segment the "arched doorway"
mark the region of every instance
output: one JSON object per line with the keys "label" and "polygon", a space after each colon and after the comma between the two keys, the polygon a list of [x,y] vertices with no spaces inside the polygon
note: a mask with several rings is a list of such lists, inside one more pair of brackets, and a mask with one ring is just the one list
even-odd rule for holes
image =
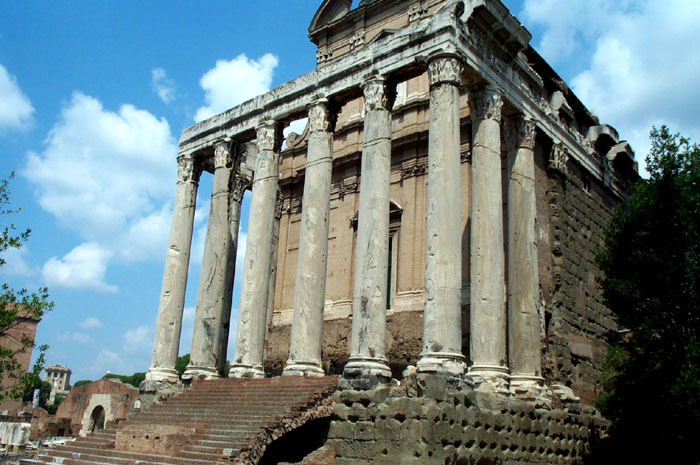
{"label": "arched doorway", "polygon": [[105,413],[104,409],[100,404],[94,408],[90,416],[90,424],[88,430],[90,432],[100,431],[100,430],[104,429],[105,417]]}

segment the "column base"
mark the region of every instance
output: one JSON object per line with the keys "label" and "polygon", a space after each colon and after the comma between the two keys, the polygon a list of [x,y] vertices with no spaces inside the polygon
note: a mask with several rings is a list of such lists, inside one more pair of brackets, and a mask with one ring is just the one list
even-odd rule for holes
{"label": "column base", "polygon": [[239,364],[235,364],[231,366],[229,373],[229,378],[265,378],[265,373],[261,365],[254,366],[254,365]]}
{"label": "column base", "polygon": [[386,358],[358,357],[351,357],[346,365],[342,376],[351,378],[364,377],[369,376],[391,379],[391,371],[388,366]]}
{"label": "column base", "polygon": [[505,395],[510,395],[509,375],[509,371],[506,367],[498,365],[479,364],[475,364],[470,367],[466,376],[473,382],[477,391],[488,392]]}
{"label": "column base", "polygon": [[548,398],[551,397],[548,390],[544,384],[544,378],[532,375],[511,375],[510,380],[510,388],[511,396],[521,400],[535,402],[539,404],[546,404],[550,403]]}
{"label": "column base", "polygon": [[463,377],[466,366],[464,354],[453,352],[422,352],[418,361],[416,369],[417,373],[432,373],[458,377]]}
{"label": "column base", "polygon": [[208,367],[188,366],[182,377],[183,381],[190,382],[194,380],[200,380],[217,379],[221,377],[215,367]]}
{"label": "column base", "polygon": [[290,361],[288,361],[281,375],[286,376],[320,377],[325,376],[325,373],[320,363],[320,362],[291,361]]}
{"label": "column base", "polygon": [[174,368],[158,367],[150,367],[146,375],[145,380],[151,382],[164,383],[168,383],[175,384],[179,382],[179,377],[177,372]]}

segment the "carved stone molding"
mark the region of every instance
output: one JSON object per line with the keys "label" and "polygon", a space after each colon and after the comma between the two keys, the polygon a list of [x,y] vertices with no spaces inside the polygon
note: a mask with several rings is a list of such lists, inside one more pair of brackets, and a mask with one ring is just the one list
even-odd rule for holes
{"label": "carved stone molding", "polygon": [[237,202],[241,202],[249,182],[248,180],[240,176],[236,175],[232,181],[230,192],[231,200]]}
{"label": "carved stone molding", "polygon": [[328,101],[325,99],[321,99],[312,103],[309,107],[308,113],[309,123],[309,128],[310,132],[326,132],[329,130],[330,120],[330,115],[328,105]]}
{"label": "carved stone molding", "polygon": [[409,8],[408,13],[409,23],[411,22],[418,21],[428,16],[428,8],[426,4],[421,3],[413,5]]}
{"label": "carved stone molding", "polygon": [[518,148],[533,150],[535,145],[536,127],[535,121],[530,118],[520,115],[513,118],[507,118],[503,133],[506,147],[514,150]]}
{"label": "carved stone molding", "polygon": [[231,147],[231,143],[228,141],[220,141],[214,144],[214,158],[215,168],[230,167],[232,166],[233,160]]}
{"label": "carved stone molding", "polygon": [[478,120],[489,119],[501,122],[501,113],[503,105],[503,100],[501,92],[494,88],[488,87],[474,90],[469,93],[469,104],[472,114],[472,119]]}
{"label": "carved stone molding", "polygon": [[439,56],[431,59],[428,63],[428,73],[431,87],[443,83],[449,83],[458,86],[460,85],[461,77],[463,70],[463,64],[462,60],[454,56]]}
{"label": "carved stone molding", "polygon": [[388,110],[388,101],[386,93],[385,80],[381,77],[377,76],[373,76],[363,83],[363,89],[366,112],[377,109],[381,109]]}
{"label": "carved stone molding", "polygon": [[426,160],[418,162],[414,164],[407,166],[402,166],[401,171],[401,180],[413,177],[424,175],[427,173],[427,158]]}
{"label": "carved stone molding", "polygon": [[355,49],[363,46],[365,42],[365,34],[364,30],[359,30],[358,32],[357,30],[349,40],[349,47],[351,51]]}
{"label": "carved stone molding", "polygon": [[564,176],[568,175],[568,170],[567,166],[569,157],[568,151],[567,150],[562,143],[555,143],[552,148],[549,159],[547,170],[553,172],[558,173]]}
{"label": "carved stone molding", "polygon": [[317,64],[320,64],[328,61],[332,59],[333,54],[332,50],[331,50],[326,47],[322,47],[317,50],[316,55],[317,60]]}
{"label": "carved stone molding", "polygon": [[277,150],[281,142],[281,132],[278,125],[275,121],[268,121],[270,120],[261,122],[257,129],[257,143],[259,151],[266,150]]}
{"label": "carved stone molding", "polygon": [[192,155],[182,155],[177,158],[178,168],[178,182],[191,182],[198,183],[202,172],[202,168],[201,163],[196,160]]}
{"label": "carved stone molding", "polygon": [[281,217],[283,212],[284,199],[285,200],[281,190],[279,188],[278,190],[275,203],[275,217],[278,221]]}

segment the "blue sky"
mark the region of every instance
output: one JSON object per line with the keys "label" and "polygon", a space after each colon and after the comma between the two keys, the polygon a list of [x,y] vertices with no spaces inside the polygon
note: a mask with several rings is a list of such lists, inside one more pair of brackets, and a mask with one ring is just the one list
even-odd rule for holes
{"label": "blue sky", "polygon": [[[199,119],[224,110],[315,68],[315,48],[307,38],[307,27],[320,1],[263,0],[258,2],[230,1],[68,1],[8,0],[0,3],[0,178],[15,170],[12,205],[23,210],[10,221],[33,230],[30,240],[20,251],[6,253],[7,264],[0,271],[0,282],[33,289],[47,284],[57,307],[40,323],[37,342],[51,345],[46,361],[68,365],[74,371],[73,380],[100,378],[107,370],[127,374],[148,369],[175,185],[177,143],[181,131]],[[651,125],[664,123],[700,141],[700,51],[700,2],[693,0],[510,0],[504,2],[533,34],[532,43],[592,111],[634,145],[640,164],[648,148],[647,136]],[[188,353],[212,178],[204,175],[200,186],[181,352]],[[244,202],[240,253],[244,248],[248,209]],[[239,276],[237,276],[232,321],[237,317]]]}

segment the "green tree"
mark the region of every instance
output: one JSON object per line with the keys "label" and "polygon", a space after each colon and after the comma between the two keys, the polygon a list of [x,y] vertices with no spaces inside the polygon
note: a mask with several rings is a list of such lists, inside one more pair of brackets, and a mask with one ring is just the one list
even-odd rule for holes
{"label": "green tree", "polygon": [[604,381],[605,392],[597,404],[612,422],[608,438],[602,442],[595,455],[598,463],[700,463],[700,450],[695,444],[700,425],[700,230],[700,147],[663,126],[651,131],[652,148],[647,160],[650,179],[638,181],[632,188],[629,200],[618,208],[607,230],[604,249],[599,255],[599,265],[604,273],[603,290],[608,305],[615,314],[622,331],[612,339]]}
{"label": "green tree", "polygon": [[178,357],[176,363],[176,367],[175,367],[178,374],[179,378],[182,378],[182,374],[183,375],[186,368],[190,361],[190,355],[189,353]]}
{"label": "green tree", "polygon": [[80,380],[76,382],[75,382],[72,387],[77,387],[89,384],[93,382],[92,380]]}
{"label": "green tree", "polygon": [[138,388],[140,383],[145,380],[145,372],[138,372],[129,376],[125,375],[113,374],[107,374],[102,378],[109,379],[116,379],[133,386]]}
{"label": "green tree", "polygon": [[[34,340],[23,334],[19,339],[15,338],[14,344],[3,344],[0,348],[0,401],[6,398],[20,398],[28,388],[36,384],[44,362],[44,353],[48,347],[44,345],[38,347],[39,354],[31,371],[26,372],[19,363],[18,356],[35,347]],[[41,288],[34,292],[30,292],[26,289],[14,290],[6,282],[0,286],[0,338],[9,341],[11,332],[20,322],[20,318],[40,319],[45,313],[53,308],[53,302],[49,301],[47,288]],[[9,181],[14,177],[14,173],[10,173],[9,177],[0,181],[0,268],[6,263],[1,254],[12,248],[19,249],[28,239],[32,230],[18,231],[13,223],[7,223],[7,219],[22,209],[10,209],[10,198]]]}

